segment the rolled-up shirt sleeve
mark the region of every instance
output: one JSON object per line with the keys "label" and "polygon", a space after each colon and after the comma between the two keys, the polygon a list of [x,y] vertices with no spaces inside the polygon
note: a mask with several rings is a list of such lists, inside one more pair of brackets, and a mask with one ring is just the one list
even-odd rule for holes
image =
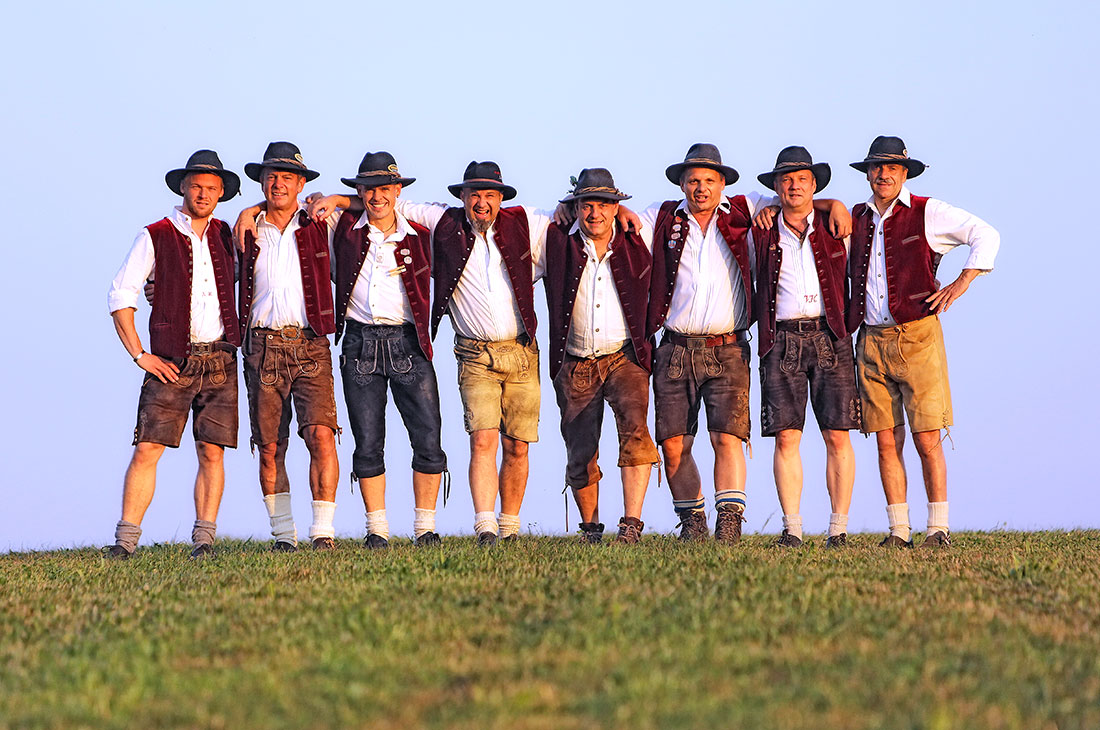
{"label": "rolled-up shirt sleeve", "polygon": [[544,275],[545,265],[545,251],[546,235],[552,220],[552,213],[545,211],[539,210],[526,206],[522,206],[527,215],[530,240],[531,256],[533,272],[533,281],[537,281]]}
{"label": "rolled-up shirt sleeve", "polygon": [[1000,237],[998,231],[978,217],[960,208],[955,207],[936,199],[928,199],[925,209],[925,230],[929,246],[937,253],[945,254],[960,245],[968,245],[971,251],[963,268],[976,270],[986,273],[994,269],[994,260],[999,249]]}
{"label": "rolled-up shirt sleeve", "polygon": [[428,228],[430,232],[434,234],[435,228],[445,212],[449,209],[448,205],[440,203],[414,203],[398,200],[395,207],[406,219]]}
{"label": "rolled-up shirt sleeve", "polygon": [[146,281],[150,278],[154,268],[154,248],[148,229],[142,229],[133,244],[126,258],[111,284],[108,294],[108,307],[110,313],[127,308],[137,309],[138,302],[143,296],[143,289]]}

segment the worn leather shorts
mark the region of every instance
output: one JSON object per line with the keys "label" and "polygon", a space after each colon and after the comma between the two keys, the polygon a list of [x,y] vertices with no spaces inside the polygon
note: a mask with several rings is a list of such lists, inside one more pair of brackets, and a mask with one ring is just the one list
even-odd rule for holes
{"label": "worn leather shorts", "polygon": [[749,394],[750,390],[750,342],[745,341],[695,349],[665,341],[656,349],[653,382],[655,401],[655,435],[658,442],[680,435],[697,435],[700,407],[705,405],[708,431],[727,433],[747,442],[750,434]]}
{"label": "worn leather shorts", "polygon": [[192,424],[194,440],[232,448],[237,446],[238,420],[238,384],[236,348],[226,343],[204,343],[208,349],[204,354],[194,354],[182,359],[171,360],[180,370],[177,382],[162,383],[155,375],[146,373],[139,398],[137,421],[133,443],[146,442],[157,443],[174,448],[179,446],[189,413],[193,414]]}
{"label": "worn leather shorts", "polygon": [[506,341],[482,341],[456,336],[454,350],[458,365],[458,378],[460,394],[463,403],[465,427],[468,433],[485,429],[499,429],[502,434],[519,441],[537,442],[541,394],[539,375],[539,354],[535,342],[526,338]]}

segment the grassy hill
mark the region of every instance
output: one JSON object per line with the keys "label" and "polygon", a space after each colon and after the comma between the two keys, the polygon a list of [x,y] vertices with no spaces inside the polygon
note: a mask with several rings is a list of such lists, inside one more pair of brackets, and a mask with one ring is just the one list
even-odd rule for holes
{"label": "grassy hill", "polygon": [[1064,533],[957,533],[951,550],[936,553],[878,550],[878,536],[856,535],[849,550],[826,552],[819,539],[799,552],[776,552],[766,537],[752,536],[740,548],[678,544],[664,536],[648,537],[642,546],[585,548],[562,538],[525,538],[520,544],[481,550],[470,539],[448,538],[440,550],[418,550],[405,543],[380,556],[345,540],[336,553],[269,554],[264,543],[224,542],[215,560],[192,564],[183,545],[145,547],[129,562],[107,562],[94,550],[0,555],[0,727],[373,728],[377,727],[544,728],[620,727],[797,728],[1100,728],[1100,531]]}

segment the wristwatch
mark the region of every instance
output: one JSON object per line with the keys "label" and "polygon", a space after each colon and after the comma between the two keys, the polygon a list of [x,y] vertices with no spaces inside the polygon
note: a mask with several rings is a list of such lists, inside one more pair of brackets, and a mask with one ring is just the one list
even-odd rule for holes
{"label": "wristwatch", "polygon": [[146,354],[146,351],[142,350],[137,354],[137,355],[132,358],[135,363],[137,363],[141,357],[145,354]]}

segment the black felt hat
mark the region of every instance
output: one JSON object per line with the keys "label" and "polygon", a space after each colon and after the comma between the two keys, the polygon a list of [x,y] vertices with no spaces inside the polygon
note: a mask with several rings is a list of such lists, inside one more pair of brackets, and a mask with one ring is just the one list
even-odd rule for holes
{"label": "black felt hat", "polygon": [[783,149],[778,155],[775,167],[772,171],[760,174],[756,177],[761,183],[770,189],[775,190],[775,180],[778,175],[785,173],[806,170],[811,171],[817,184],[817,191],[824,189],[831,179],[831,168],[826,162],[814,163],[810,154],[803,146],[790,146]]}
{"label": "black felt hat", "polygon": [[344,184],[354,188],[360,185],[369,188],[393,184],[410,185],[415,182],[415,178],[401,177],[395,158],[389,152],[381,151],[379,152],[368,152],[363,158],[359,166],[357,175],[353,178],[340,178]]}
{"label": "black felt hat", "polygon": [[616,187],[611,173],[606,168],[586,168],[581,171],[579,177],[570,179],[574,186],[572,191],[558,202],[564,203],[589,198],[598,198],[616,202],[632,198]]}
{"label": "black felt hat", "polygon": [[681,184],[681,178],[683,171],[690,168],[699,167],[713,169],[723,174],[727,185],[732,184],[738,180],[740,174],[733,168],[722,164],[720,151],[714,144],[696,143],[690,147],[683,162],[674,164],[666,168],[666,176],[669,181],[678,186]]}
{"label": "black felt hat", "polygon": [[189,157],[185,167],[172,170],[165,174],[166,185],[175,193],[182,196],[181,184],[186,175],[193,173],[206,173],[218,175],[222,179],[224,190],[219,202],[225,202],[239,193],[240,187],[240,179],[238,175],[224,168],[216,152],[211,150],[199,150]]}
{"label": "black felt hat", "polygon": [[866,158],[858,162],[850,163],[851,167],[862,172],[866,173],[871,164],[902,164],[908,169],[908,178],[914,178],[923,173],[927,165],[920,161],[909,157],[904,141],[898,137],[880,135],[872,143]]}
{"label": "black felt hat", "polygon": [[503,183],[500,169],[496,162],[488,161],[480,162],[472,161],[467,167],[464,173],[462,182],[448,186],[448,190],[456,197],[461,197],[461,189],[466,188],[477,190],[494,189],[501,191],[503,200],[509,200],[515,197],[517,193],[516,189]]}
{"label": "black felt hat", "polygon": [[318,178],[321,173],[307,169],[298,147],[290,142],[281,141],[270,143],[265,151],[262,162],[247,163],[244,168],[245,174],[254,181],[260,182],[264,168],[293,172],[304,176],[307,182]]}

